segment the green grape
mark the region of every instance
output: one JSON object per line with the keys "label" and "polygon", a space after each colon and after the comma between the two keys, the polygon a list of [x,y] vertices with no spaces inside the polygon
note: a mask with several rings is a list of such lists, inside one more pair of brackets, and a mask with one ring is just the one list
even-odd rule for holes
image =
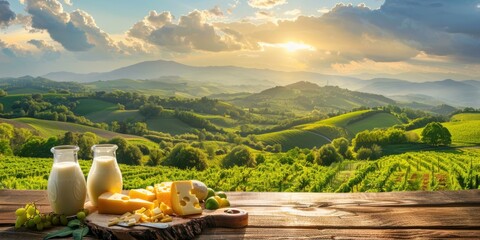
{"label": "green grape", "polygon": [[41,222],[41,219],[40,215],[36,214],[38,215],[35,215],[33,219],[36,225],[37,224]]}
{"label": "green grape", "polygon": [[60,217],[60,221],[62,225],[66,226],[68,223],[68,221],[65,215],[62,214]]}
{"label": "green grape", "polygon": [[19,221],[16,221],[15,224],[15,229],[19,229],[22,225],[22,223],[21,225]]}
{"label": "green grape", "polygon": [[45,214],[40,214],[41,220],[43,222],[47,221],[46,220],[46,218]]}
{"label": "green grape", "polygon": [[85,212],[81,211],[76,214],[77,218],[77,219],[81,220],[81,221],[85,219],[86,215]]}
{"label": "green grape", "polygon": [[47,214],[45,218],[47,222],[51,222],[52,218],[52,216],[53,215],[49,214],[48,215]]}
{"label": "green grape", "polygon": [[21,227],[27,220],[26,216],[24,215],[20,215],[22,216],[17,216],[15,224],[15,228],[17,228],[17,229]]}
{"label": "green grape", "polygon": [[44,224],[44,228],[48,228],[52,227],[52,223],[50,221],[46,221]]}
{"label": "green grape", "polygon": [[44,225],[42,222],[40,222],[36,224],[36,226],[37,230],[41,231],[42,229],[43,231]]}
{"label": "green grape", "polygon": [[27,209],[27,214],[31,216],[35,215],[35,213],[36,207],[34,205],[30,205]]}
{"label": "green grape", "polygon": [[88,216],[89,215],[89,211],[90,210],[86,209],[81,210],[85,213],[85,216]]}
{"label": "green grape", "polygon": [[33,229],[35,226],[36,225],[33,219],[29,219],[27,222],[27,227]]}
{"label": "green grape", "polygon": [[20,216],[25,215],[26,211],[26,209],[24,208],[18,208],[15,212],[16,216]]}
{"label": "green grape", "polygon": [[59,216],[55,215],[52,217],[52,224],[55,225],[59,225],[60,224],[60,220]]}

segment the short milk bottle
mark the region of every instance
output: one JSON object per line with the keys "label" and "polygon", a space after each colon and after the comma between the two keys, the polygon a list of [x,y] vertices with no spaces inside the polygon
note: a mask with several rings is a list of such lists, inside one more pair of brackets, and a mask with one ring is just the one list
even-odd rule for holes
{"label": "short milk bottle", "polygon": [[121,172],[117,163],[116,155],[117,145],[113,144],[99,144],[92,146],[93,156],[93,161],[87,179],[87,187],[88,195],[90,200],[93,205],[97,205],[98,197],[102,194],[106,192],[121,193],[123,184]]}
{"label": "short milk bottle", "polygon": [[51,150],[54,156],[54,162],[49,176],[47,189],[49,201],[53,211],[58,214],[73,215],[84,208],[84,204],[86,199],[86,182],[83,174],[78,162],[78,158],[77,153],[80,147],[71,145],[54,146]]}

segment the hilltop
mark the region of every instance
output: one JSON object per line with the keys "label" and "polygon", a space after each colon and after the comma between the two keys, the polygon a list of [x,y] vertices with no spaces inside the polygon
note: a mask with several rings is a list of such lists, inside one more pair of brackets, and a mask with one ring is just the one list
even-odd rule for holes
{"label": "hilltop", "polygon": [[287,109],[293,111],[309,112],[316,109],[322,112],[330,112],[347,111],[362,106],[372,107],[396,104],[393,100],[380,95],[352,91],[334,86],[327,86],[321,87],[314,83],[304,81],[300,81],[286,86],[277,86],[273,88],[267,89],[259,93],[254,94],[241,98],[237,98],[230,100],[233,104],[245,107],[254,108],[267,108],[278,111]]}

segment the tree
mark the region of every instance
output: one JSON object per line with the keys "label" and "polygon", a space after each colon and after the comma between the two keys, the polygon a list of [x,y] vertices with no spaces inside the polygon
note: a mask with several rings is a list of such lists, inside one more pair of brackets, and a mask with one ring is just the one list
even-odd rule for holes
{"label": "tree", "polygon": [[342,161],[343,159],[341,155],[340,155],[332,144],[327,144],[325,145],[324,145],[319,149],[318,154],[315,160],[316,163],[320,165],[327,166],[331,165],[332,163]]}
{"label": "tree", "polygon": [[1,89],[0,90],[0,97],[2,97],[7,96],[7,92],[5,90]]}
{"label": "tree", "polygon": [[23,144],[33,135],[32,132],[27,129],[23,128],[15,128],[14,131],[14,136],[11,140],[10,142],[12,150],[13,150],[14,154],[18,154],[18,153],[22,147]]}
{"label": "tree", "polygon": [[372,155],[372,150],[369,148],[362,147],[357,150],[356,158],[359,160],[367,160],[371,159]]}
{"label": "tree", "polygon": [[433,122],[426,125],[421,134],[422,138],[422,141],[426,143],[434,146],[443,145],[447,145],[451,144],[451,135],[448,129],[438,122]]}
{"label": "tree", "polygon": [[140,149],[135,145],[129,144],[131,145],[128,145],[125,151],[125,154],[123,159],[125,164],[132,165],[141,165],[142,161],[143,155]]}
{"label": "tree", "polygon": [[4,107],[2,103],[0,103],[0,113],[4,111]]}
{"label": "tree", "polygon": [[4,155],[7,156],[13,155],[13,152],[10,146],[10,142],[6,139],[0,139],[0,156]]}
{"label": "tree", "polygon": [[115,144],[119,147],[118,148],[116,152],[117,159],[119,163],[124,163],[125,161],[124,159],[126,150],[129,144],[128,143],[124,138],[120,137],[114,137],[107,142],[111,144]]}
{"label": "tree", "polygon": [[351,155],[349,148],[349,142],[346,138],[342,137],[341,138],[337,138],[332,141],[332,144],[335,148],[339,154],[341,154],[344,159],[349,158]]}
{"label": "tree", "polygon": [[199,149],[191,146],[185,143],[180,143],[175,146],[170,153],[164,162],[164,165],[177,167],[181,169],[195,168],[198,170],[203,170],[207,168],[207,163],[206,161],[207,157],[205,153]]}
{"label": "tree", "polygon": [[222,160],[222,165],[227,168],[233,167],[234,166],[238,166],[255,167],[256,165],[256,160],[253,154],[248,147],[242,145],[234,147]]}
{"label": "tree", "polygon": [[146,117],[147,118],[157,116],[163,111],[163,107],[162,106],[151,103],[148,103],[139,107],[139,113]]}
{"label": "tree", "polygon": [[150,150],[149,157],[148,165],[151,166],[156,166],[160,164],[161,162],[161,160],[164,156],[164,152],[161,150],[157,148],[155,148]]}
{"label": "tree", "polygon": [[10,141],[11,137],[12,139],[14,135],[14,128],[11,124],[5,123],[0,123],[0,139],[5,139],[9,141]]}
{"label": "tree", "polygon": [[93,159],[91,147],[99,142],[96,134],[95,134],[91,132],[84,132],[86,133],[82,134],[78,140],[78,144],[80,151],[79,149],[78,155],[80,159]]}

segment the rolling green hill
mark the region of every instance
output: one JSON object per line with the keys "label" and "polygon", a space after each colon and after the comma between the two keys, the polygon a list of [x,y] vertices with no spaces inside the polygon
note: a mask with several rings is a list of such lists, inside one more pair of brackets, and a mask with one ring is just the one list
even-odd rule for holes
{"label": "rolling green hill", "polygon": [[245,107],[254,108],[267,108],[271,110],[283,111],[288,110],[302,113],[311,111],[317,109],[323,112],[348,111],[354,108],[365,106],[371,107],[378,106],[382,106],[395,103],[395,101],[380,95],[357,92],[339,88],[340,87],[327,86],[321,87],[313,83],[307,82],[299,82],[285,86],[279,86],[265,90],[261,92],[242,98],[238,98],[231,100],[234,104]]}
{"label": "rolling green hill", "polygon": [[4,122],[11,123],[16,122],[21,125],[16,126],[25,126],[25,124],[36,130],[42,137],[48,137],[61,135],[68,131],[75,132],[80,132],[82,133],[87,132],[91,132],[97,135],[102,138],[108,139],[119,136],[129,139],[135,139],[142,138],[138,136],[132,135],[122,134],[109,131],[87,126],[72,123],[64,122],[52,121],[44,120],[29,118],[19,118],[15,119],[11,119],[7,120],[4,119],[0,119],[0,122]]}
{"label": "rolling green hill", "polygon": [[344,136],[350,138],[354,138],[355,134],[364,130],[370,130],[376,128],[387,128],[401,123],[399,119],[393,115],[389,113],[370,110],[362,110],[340,115],[335,117],[308,124],[299,125],[291,129],[258,135],[258,139],[268,144],[280,143],[285,151],[296,146],[310,148],[314,146],[318,147],[327,143],[336,138]]}
{"label": "rolling green hill", "polygon": [[476,120],[480,120],[480,113],[460,113],[458,114],[454,115],[451,117],[451,121],[453,122],[456,121],[463,121]]}
{"label": "rolling green hill", "polygon": [[[450,132],[452,136],[452,144],[457,146],[474,145],[480,145],[480,113],[463,113],[454,115],[451,119],[451,122],[445,122],[441,124],[447,128]],[[420,136],[424,128],[419,128],[411,131],[416,133]]]}
{"label": "rolling green hill", "polygon": [[278,144],[282,144],[282,151],[294,148],[294,147],[307,148],[312,148],[316,146],[321,146],[330,142],[319,134],[313,132],[296,129],[290,129],[282,131],[263,134],[257,136],[257,139],[264,142],[269,145]]}
{"label": "rolling green hill", "polygon": [[77,115],[84,116],[97,112],[102,111],[102,112],[109,111],[113,111],[117,109],[116,105],[112,103],[101,100],[93,99],[79,99],[77,104],[76,107],[73,112]]}

